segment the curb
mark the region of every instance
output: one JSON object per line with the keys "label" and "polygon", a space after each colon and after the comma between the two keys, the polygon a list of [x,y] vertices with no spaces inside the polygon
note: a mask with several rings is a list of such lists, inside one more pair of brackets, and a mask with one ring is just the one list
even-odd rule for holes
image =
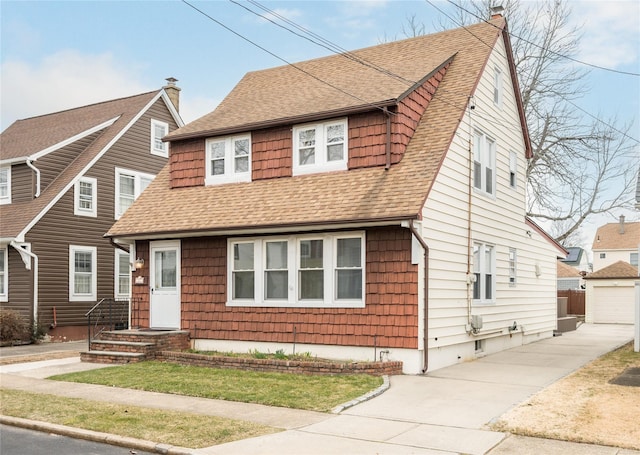
{"label": "curb", "polygon": [[193,455],[194,449],[175,446],[145,440],[82,429],[61,425],[9,416],[4,415],[0,415],[0,423],[27,429],[32,430],[56,434],[73,438],[102,443],[166,455]]}
{"label": "curb", "polygon": [[390,385],[389,376],[387,375],[382,376],[383,380],[383,384],[376,389],[361,396],[355,399],[337,406],[331,410],[331,413],[338,414],[349,408],[361,403],[369,400],[380,395],[389,389]]}

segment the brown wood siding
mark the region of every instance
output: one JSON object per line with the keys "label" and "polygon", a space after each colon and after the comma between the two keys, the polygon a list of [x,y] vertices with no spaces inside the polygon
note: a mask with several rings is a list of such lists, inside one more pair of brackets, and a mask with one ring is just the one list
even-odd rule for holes
{"label": "brown wood siding", "polygon": [[8,252],[8,272],[9,276],[8,291],[8,302],[1,302],[0,308],[13,310],[19,312],[27,321],[32,322],[32,314],[33,292],[32,271],[27,270],[19,254],[13,247],[6,245]]}
{"label": "brown wood siding", "polygon": [[378,110],[373,112],[351,116],[349,118],[349,135],[348,139],[349,149],[349,169],[376,166],[384,166],[386,162],[387,121],[386,116],[383,112]]}
{"label": "brown wood siding", "polygon": [[74,215],[74,191],[73,186],[27,234],[26,239],[32,243],[32,251],[40,257],[39,293],[41,322],[48,323],[52,322],[53,307],[56,307],[58,326],[82,325],[86,323],[84,315],[96,302],[69,302],[69,245],[97,246],[97,300],[114,296],[114,274],[115,248],[103,236],[114,223],[115,213],[115,167],[153,174],[157,174],[168,160],[150,153],[151,118],[167,122],[171,131],[177,127],[163,101],[159,99],[84,175],[97,179],[98,197],[96,218]]}
{"label": "brown wood siding", "polygon": [[76,141],[50,153],[37,160],[34,164],[40,171],[41,177],[41,191],[44,191],[47,187],[73,160],[77,158],[79,154],[89,146],[102,132],[101,130]]}
{"label": "brown wood siding", "polygon": [[252,134],[252,180],[256,180],[292,176],[292,134],[291,127],[285,126],[286,127],[273,128],[255,131]]}
{"label": "brown wood siding", "polygon": [[391,160],[392,164],[400,161],[406,148],[410,141],[421,118],[444,76],[449,65],[448,63],[434,75],[420,86],[414,90],[399,102],[396,115],[392,116],[392,132],[391,143],[392,141]]}
{"label": "brown wood siding", "polygon": [[[364,308],[226,307],[226,237],[182,239],[182,294],[182,328],[190,331],[193,338],[252,341],[293,342],[293,328],[296,328],[296,342],[301,343],[364,346],[376,346],[402,348],[417,348],[418,328],[417,266],[411,264],[411,239],[409,230],[397,228],[375,228],[366,231],[366,304]],[[148,328],[148,275],[144,275],[146,286],[134,286],[135,296],[143,301],[134,325]],[[139,242],[137,248],[138,255],[146,254],[145,259],[148,264],[148,244]],[[148,273],[146,266],[141,274]]]}
{"label": "brown wood siding", "polygon": [[11,202],[14,203],[32,201],[35,191],[35,174],[33,170],[29,168],[26,164],[22,163],[22,164],[13,165],[11,168]]}
{"label": "brown wood siding", "polygon": [[172,188],[199,186],[204,185],[205,177],[205,139],[196,139],[171,143],[170,170],[170,179]]}

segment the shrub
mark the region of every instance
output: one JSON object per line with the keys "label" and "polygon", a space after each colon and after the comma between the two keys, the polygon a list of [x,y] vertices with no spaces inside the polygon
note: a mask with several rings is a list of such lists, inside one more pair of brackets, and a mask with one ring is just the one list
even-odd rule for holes
{"label": "shrub", "polygon": [[0,342],[7,343],[5,342],[25,341],[29,340],[31,336],[28,322],[17,312],[12,310],[0,309]]}

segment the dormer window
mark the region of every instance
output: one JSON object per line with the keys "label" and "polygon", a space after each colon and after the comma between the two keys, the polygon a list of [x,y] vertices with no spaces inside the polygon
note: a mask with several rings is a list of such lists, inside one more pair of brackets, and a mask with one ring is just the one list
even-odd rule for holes
{"label": "dormer window", "polygon": [[348,135],[347,119],[342,119],[321,123],[295,126],[293,130],[294,149],[293,164],[293,174],[297,175],[347,169],[348,149],[347,139]]}
{"label": "dormer window", "polygon": [[151,119],[151,154],[163,157],[168,157],[168,144],[162,141],[163,137],[168,134],[169,128],[167,123]]}
{"label": "dormer window", "polygon": [[224,183],[251,181],[251,135],[242,135],[240,136],[234,136],[208,139],[206,142],[206,185]]}

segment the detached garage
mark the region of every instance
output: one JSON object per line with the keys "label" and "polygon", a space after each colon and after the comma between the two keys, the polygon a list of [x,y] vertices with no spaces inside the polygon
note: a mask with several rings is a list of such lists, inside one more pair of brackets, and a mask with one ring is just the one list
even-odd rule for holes
{"label": "detached garage", "polygon": [[635,282],[639,280],[638,268],[623,261],[619,261],[611,265],[593,273],[585,277],[586,285],[585,320],[589,323],[611,323],[634,324]]}

